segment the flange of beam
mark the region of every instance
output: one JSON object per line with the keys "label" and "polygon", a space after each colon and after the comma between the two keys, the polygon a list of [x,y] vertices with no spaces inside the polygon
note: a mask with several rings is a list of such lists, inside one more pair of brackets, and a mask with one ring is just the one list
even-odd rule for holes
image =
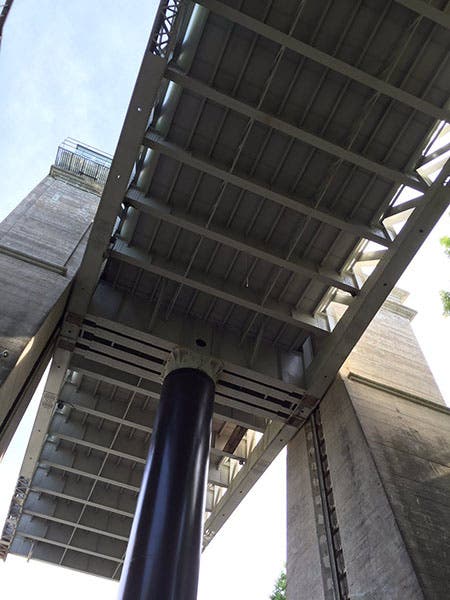
{"label": "flange of beam", "polygon": [[[82,355],[77,353],[72,357],[72,366],[79,372],[94,378],[129,390],[138,392],[146,395],[150,395],[156,399],[159,399],[159,385],[154,387],[155,392],[149,392],[148,387],[144,388],[130,384],[124,380],[117,377],[117,374],[121,374],[124,372],[117,369],[113,371],[110,367],[89,360]],[[266,422],[266,417],[258,414],[243,411],[241,406],[238,408],[222,404],[216,396],[215,416],[224,421],[228,421],[244,427],[261,433],[265,430]]]}
{"label": "flange of beam", "polygon": [[421,192],[425,192],[428,186],[412,175],[400,172],[383,165],[311,133],[275,116],[264,112],[248,104],[219,91],[198,80],[184,74],[177,69],[170,67],[165,71],[165,78],[197,94],[270,127],[277,131],[309,145],[379,176],[384,179],[408,186]]}
{"label": "flange of beam", "polygon": [[432,6],[421,0],[394,0],[399,4],[400,4],[414,12],[419,14],[440,25],[445,28],[450,29],[450,14],[447,13]]}
{"label": "flange of beam", "polygon": [[[187,323],[183,315],[173,314],[169,322],[159,316],[155,322],[155,329],[148,333],[146,324],[148,321],[142,309],[153,311],[147,300],[143,302],[114,289],[114,303],[118,302],[126,311],[111,311],[111,304],[102,303],[102,294],[96,294],[93,300],[92,311],[86,317],[87,322],[83,323],[83,329],[88,326],[96,330],[96,335],[124,345],[133,345],[136,339],[147,345],[146,354],[155,347],[167,351],[162,357],[163,361],[175,346],[189,347],[195,351],[198,347],[196,338],[201,337],[209,343],[210,354],[221,360],[224,366],[220,381],[232,384],[242,390],[251,389],[260,397],[275,397],[284,402],[291,402],[303,397],[304,389],[301,382],[301,364],[297,364],[298,375],[291,369],[288,377],[284,377],[280,365],[283,361],[283,355],[272,344],[264,342],[261,348],[265,356],[264,365],[248,368],[248,353],[252,350],[253,344],[249,344],[247,348],[239,345],[240,336],[222,329],[217,329],[204,321],[192,320]],[[99,282],[98,292],[110,292],[111,288],[103,282]],[[288,358],[291,362],[298,355],[291,353]],[[155,389],[146,388],[143,393],[152,393]],[[117,338],[109,332],[121,336]],[[159,399],[159,387],[156,397]]]}
{"label": "flange of beam", "polygon": [[420,204],[413,212],[397,236],[392,247],[384,253],[373,272],[365,283],[360,293],[338,322],[333,331],[323,343],[307,371],[307,394],[320,399],[334,380],[335,375],[387,297],[410,262],[450,203],[450,188],[447,181],[450,175],[450,158],[428,192],[424,195]]}
{"label": "flange of beam", "polygon": [[450,121],[450,114],[448,110],[434,105],[413,95],[328,54],[258,20],[217,0],[197,0],[197,3],[228,20],[314,61],[359,83],[375,90],[410,107],[436,119]]}
{"label": "flange of beam", "polygon": [[69,304],[69,310],[77,314],[85,314],[91,294],[97,282],[103,260],[103,255],[109,243],[112,228],[128,186],[131,172],[140,148],[143,135],[149,120],[150,114],[156,99],[162,78],[168,61],[150,53],[146,52],[139,72],[111,166],[96,216],[93,223],[89,241],[82,264],[81,264]]}
{"label": "flange of beam", "polygon": [[118,563],[123,563],[123,559],[100,553],[89,549],[68,544],[45,537],[34,535],[28,532],[23,532],[19,530],[14,534],[18,537],[21,537],[27,540],[31,540],[37,542],[43,543],[48,545],[55,546],[90,556]]}
{"label": "flange of beam", "polygon": [[73,502],[108,512],[132,519],[134,514],[124,510],[102,504],[97,502],[89,501],[85,499],[61,492],[33,485],[29,491],[38,494],[42,494],[61,499],[66,501]]}
{"label": "flange of beam", "polygon": [[390,246],[391,240],[380,230],[374,229],[362,224],[351,222],[327,212],[314,208],[300,199],[282,193],[265,186],[251,178],[242,176],[229,172],[224,166],[207,159],[197,156],[190,152],[165,140],[156,133],[148,133],[144,139],[144,144],[166,156],[219,179],[240,188],[272,201],[299,214],[305,215],[358,237],[364,238],[384,246]]}
{"label": "flange of beam", "polygon": [[230,230],[212,224],[207,225],[206,220],[196,217],[191,213],[186,213],[166,204],[160,200],[147,197],[136,189],[128,189],[126,200],[135,208],[160,220],[174,225],[232,248],[243,252],[297,274],[321,281],[325,284],[332,286],[354,295],[358,293],[358,288],[352,278],[318,266],[308,260],[287,260],[273,250],[269,252],[266,245],[259,243]]}
{"label": "flange of beam", "polygon": [[423,197],[418,197],[420,198],[415,198],[396,205],[389,208],[385,213],[384,218],[389,218],[394,216],[399,215],[405,212],[417,208],[423,201]]}
{"label": "flange of beam", "polygon": [[5,0],[1,6],[0,7],[0,42],[3,34],[3,28],[7,18],[9,12],[13,3],[13,0]]}
{"label": "flange of beam", "polygon": [[202,273],[196,273],[192,270],[189,277],[184,274],[185,268],[172,262],[168,262],[155,255],[150,256],[137,247],[129,246],[119,241],[110,252],[111,257],[143,269],[165,278],[187,286],[257,313],[262,314],[305,331],[311,332],[318,336],[325,336],[330,332],[315,317],[302,313],[297,312],[290,306],[277,302],[267,302],[263,305],[259,303],[255,293],[248,289],[239,290],[228,282],[207,276]]}
{"label": "flange of beam", "polygon": [[[77,275],[77,281],[73,288],[69,303],[69,310],[76,315],[84,315],[95,287],[104,258],[104,253],[109,243],[112,229],[128,185],[132,170],[167,64],[167,60],[146,52],[143,59],[109,174],[98,209],[92,227],[84,258]],[[65,322],[62,326],[62,337],[56,350],[35,425],[32,431],[20,473],[31,479],[52,413],[57,395],[63,383],[64,376],[70,357],[69,347],[75,344],[79,329],[75,322],[69,323]]]}
{"label": "flange of beam", "polygon": [[[135,365],[130,362],[139,362],[145,365],[145,359],[141,359],[124,351],[108,348],[109,356],[103,353],[104,345],[90,342],[89,349],[76,348],[75,353],[94,361],[97,367],[105,364],[111,369],[116,369],[129,374],[134,374],[146,381],[146,388],[156,384],[158,391],[157,398],[159,398],[160,386],[160,375],[149,376],[149,371],[139,365]],[[240,407],[244,404],[248,410],[265,418],[270,419],[282,420],[277,411],[284,412],[282,407],[266,397],[256,397],[245,390],[244,386],[240,389],[227,388],[226,381],[220,381],[216,387],[216,404],[233,408]],[[225,379],[235,385],[239,385],[234,377],[229,377],[225,375]],[[285,396],[281,392],[278,396]],[[221,407],[217,409],[219,415]]]}
{"label": "flange of beam", "polygon": [[[114,486],[133,493],[137,495],[139,493],[140,487],[130,484],[120,480],[108,478],[79,468],[76,468],[45,460],[45,461],[39,463],[37,467],[45,470],[52,469],[60,472],[64,475],[74,475],[78,478],[81,477],[94,480],[106,485]],[[208,499],[207,497],[206,510],[211,511],[213,507],[212,504],[208,504]],[[81,524],[72,522],[72,526],[81,527]],[[27,513],[31,512],[29,507],[22,512]],[[107,531],[103,535],[109,535]],[[132,514],[130,511],[130,518],[132,518]],[[82,498],[78,499],[81,503]],[[52,509],[54,508],[52,504]]]}
{"label": "flange of beam", "polygon": [[[55,431],[51,430],[49,434],[63,441],[80,446],[81,446],[128,461],[132,463],[137,463],[142,465],[146,465],[146,459],[138,456],[129,454],[121,450],[114,449],[104,445],[94,443],[94,442],[70,435],[68,435],[56,430]],[[223,466],[220,468],[216,468],[211,465],[209,469],[208,482],[221,487],[228,487],[230,482],[229,475],[229,470]]]}
{"label": "flange of beam", "polygon": [[108,537],[122,541],[127,542],[129,538],[124,536],[104,530],[88,526],[81,524],[77,524],[71,521],[47,514],[30,510],[24,510],[23,514],[28,516],[46,521],[50,521],[55,523],[72,527],[76,525],[77,529],[96,534],[102,536]]}
{"label": "flange of beam", "polygon": [[82,477],[95,480],[106,485],[112,485],[132,492],[137,494],[140,488],[119,480],[106,477],[101,475],[65,465],[45,460],[39,463],[39,467],[46,469],[55,469],[64,473],[69,473],[78,477]]}
{"label": "flange of beam", "polygon": [[[110,413],[90,408],[81,404],[77,404],[69,403],[72,410],[77,411],[85,415],[89,415],[101,420],[122,425],[131,429],[143,432],[147,434],[151,434],[153,430],[153,417],[150,422],[152,427],[140,423],[116,416]],[[211,455],[228,458],[239,461],[245,461],[245,457],[241,456],[237,456],[229,452],[225,452],[215,447],[211,447]],[[132,491],[139,491],[139,489],[134,486],[127,486],[127,484],[114,480],[109,480],[106,478],[99,477],[99,480],[115,485],[120,485]],[[78,390],[74,396],[78,399],[84,395],[89,398],[89,395],[79,391]],[[45,466],[58,466],[46,461]],[[90,475],[95,478],[95,474]],[[61,394],[59,398],[63,398]]]}
{"label": "flange of beam", "polygon": [[249,456],[247,463],[232,480],[227,491],[214,508],[205,522],[204,531],[204,547],[206,547],[249,491],[269,466],[281,450],[299,430],[297,426],[273,422],[268,425],[265,433]]}

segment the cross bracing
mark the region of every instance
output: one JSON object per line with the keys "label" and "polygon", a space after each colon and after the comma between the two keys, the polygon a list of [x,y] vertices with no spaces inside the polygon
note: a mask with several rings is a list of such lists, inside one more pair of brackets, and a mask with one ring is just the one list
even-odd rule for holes
{"label": "cross bracing", "polygon": [[[22,475],[27,483],[27,495],[15,500],[19,519],[12,518],[5,546],[15,552],[118,579],[157,405],[164,362],[177,344],[214,355],[225,363],[216,390],[214,428],[206,506],[204,544],[208,544],[264,470],[296,432],[327,389],[346,357],[449,202],[447,164],[433,183],[423,175],[424,153],[440,122],[449,118],[448,27],[445,3],[403,2],[274,2],[202,0],[198,2],[161,2],[79,274],[71,296],[39,418],[28,448]],[[329,308],[334,301],[348,308],[336,324]],[[397,205],[399,189],[414,189],[415,198]],[[375,267],[366,281],[359,277],[358,265],[368,262]],[[400,219],[401,229],[391,227],[393,218]]]}

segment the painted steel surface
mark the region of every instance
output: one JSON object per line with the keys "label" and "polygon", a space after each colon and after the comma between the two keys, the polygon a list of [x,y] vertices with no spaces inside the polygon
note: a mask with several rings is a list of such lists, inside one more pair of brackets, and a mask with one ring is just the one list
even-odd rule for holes
{"label": "painted steel surface", "polygon": [[137,505],[121,579],[120,600],[150,600],[156,598],[167,600],[196,600],[201,547],[205,488],[206,484],[213,409],[214,383],[210,377],[198,369],[182,368],[171,372],[166,377],[162,387],[159,406]]}

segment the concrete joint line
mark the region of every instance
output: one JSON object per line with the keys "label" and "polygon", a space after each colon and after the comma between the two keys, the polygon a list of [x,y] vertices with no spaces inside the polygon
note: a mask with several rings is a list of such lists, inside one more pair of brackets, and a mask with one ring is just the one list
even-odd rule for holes
{"label": "concrete joint line", "polygon": [[354,381],[363,385],[374,388],[410,401],[417,404],[425,406],[448,415],[450,414],[450,408],[432,401],[420,396],[407,392],[404,390],[383,383],[374,379],[365,377],[356,373],[350,371],[347,376],[350,381]]}
{"label": "concrete joint line", "polygon": [[57,264],[40,259],[29,254],[0,244],[0,253],[33,265],[64,276],[68,273],[66,267],[58,265]]}

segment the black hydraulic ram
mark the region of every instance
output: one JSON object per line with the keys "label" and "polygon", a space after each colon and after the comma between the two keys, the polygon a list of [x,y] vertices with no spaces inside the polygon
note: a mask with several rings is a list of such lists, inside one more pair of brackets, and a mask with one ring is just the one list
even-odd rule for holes
{"label": "black hydraulic ram", "polygon": [[119,600],[196,600],[203,528],[204,499],[207,480],[215,384],[210,375],[200,369],[182,367],[171,371],[164,379],[156,421],[154,427],[122,574],[119,596]]}

